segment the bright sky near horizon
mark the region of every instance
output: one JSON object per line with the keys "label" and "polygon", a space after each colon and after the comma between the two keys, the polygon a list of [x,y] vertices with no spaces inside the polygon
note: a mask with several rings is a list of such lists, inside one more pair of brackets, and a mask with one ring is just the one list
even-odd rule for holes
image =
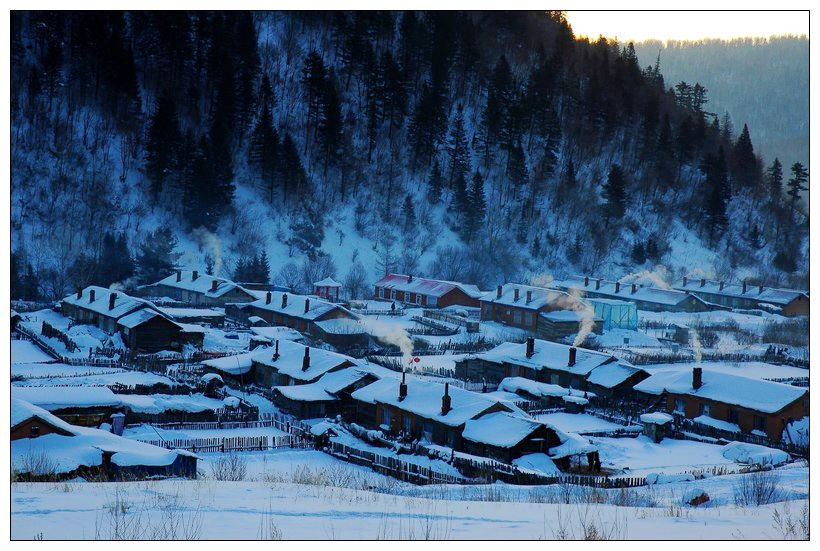
{"label": "bright sky near horizon", "polygon": [[729,39],[743,37],[768,37],[782,35],[809,35],[809,11],[574,11],[570,10],[566,14],[576,36],[596,39],[601,35],[610,38],[617,38],[620,42],[633,41],[638,42],[652,39],[663,40],[696,40],[708,38]]}

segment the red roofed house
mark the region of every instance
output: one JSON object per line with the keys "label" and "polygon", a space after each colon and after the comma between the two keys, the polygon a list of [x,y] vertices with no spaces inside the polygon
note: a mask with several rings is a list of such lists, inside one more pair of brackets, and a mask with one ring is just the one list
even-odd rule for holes
{"label": "red roofed house", "polygon": [[339,301],[340,297],[340,292],[342,285],[329,277],[314,283],[314,295],[333,302]]}
{"label": "red roofed house", "polygon": [[415,277],[411,275],[388,274],[375,284],[375,298],[396,301],[428,308],[444,308],[448,306],[457,305],[472,307],[479,307],[479,302],[482,292],[474,285],[468,285],[454,282]]}

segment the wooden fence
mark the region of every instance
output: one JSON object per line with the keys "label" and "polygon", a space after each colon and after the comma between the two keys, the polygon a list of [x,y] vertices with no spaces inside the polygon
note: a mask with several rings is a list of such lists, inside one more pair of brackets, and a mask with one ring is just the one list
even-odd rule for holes
{"label": "wooden fence", "polygon": [[723,444],[734,441],[738,441],[782,450],[794,456],[804,458],[809,458],[809,446],[800,446],[783,440],[774,441],[767,437],[748,433],[728,431],[707,425],[697,423],[678,414],[673,414],[674,422],[674,438],[693,440],[698,440],[698,437],[713,439]]}
{"label": "wooden fence", "polygon": [[416,315],[411,317],[411,320],[428,328],[429,329],[408,329],[409,334],[413,335],[446,336],[452,336],[459,333],[459,328],[448,325],[426,317]]}
{"label": "wooden fence", "polygon": [[465,479],[431,469],[417,464],[404,461],[395,457],[381,454],[348,446],[341,443],[332,441],[324,451],[338,458],[356,464],[369,467],[376,472],[394,477],[400,480],[417,484],[465,484]]}
{"label": "wooden fence", "polygon": [[167,449],[181,449],[195,453],[245,451],[261,451],[286,448],[305,448],[313,446],[311,441],[296,435],[289,434],[280,436],[221,437],[192,439],[148,440],[139,439],[139,441]]}

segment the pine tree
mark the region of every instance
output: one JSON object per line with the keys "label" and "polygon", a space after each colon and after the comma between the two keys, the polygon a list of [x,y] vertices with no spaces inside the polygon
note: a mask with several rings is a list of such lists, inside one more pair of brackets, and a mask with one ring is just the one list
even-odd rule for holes
{"label": "pine tree", "polygon": [[443,179],[438,160],[436,160],[431,169],[427,189],[427,198],[429,203],[436,206],[441,200],[443,185]]}
{"label": "pine tree", "polygon": [[136,272],[141,283],[153,283],[168,276],[174,269],[181,253],[176,252],[177,240],[170,228],[161,227],[146,236],[145,240],[140,245],[136,260]]}
{"label": "pine tree", "polygon": [[613,164],[608,175],[607,181],[603,187],[603,195],[606,200],[606,211],[607,223],[611,217],[616,220],[620,220],[623,216],[625,212],[626,200],[626,181],[625,176],[621,168],[618,164]]}
{"label": "pine tree", "polygon": [[443,98],[438,91],[428,84],[424,84],[409,126],[409,146],[411,154],[411,167],[414,171],[421,161],[425,166],[429,165],[443,138],[446,127],[446,120]]}
{"label": "pine tree", "polygon": [[326,79],[321,104],[321,117],[319,122],[318,131],[319,140],[324,153],[324,173],[327,174],[328,166],[335,166],[339,161],[343,140],[343,122],[339,97],[333,79]]}
{"label": "pine tree", "polygon": [[480,174],[477,170],[472,177],[472,184],[469,191],[470,213],[470,235],[474,235],[483,225],[487,209],[487,204],[484,193],[484,181]]}
{"label": "pine tree", "polygon": [[766,178],[767,185],[772,203],[776,205],[780,204],[782,199],[783,187],[783,178],[782,165],[778,158],[776,157],[767,171]]}
{"label": "pine tree", "polygon": [[705,203],[706,220],[709,231],[710,239],[714,240],[715,235],[723,230],[728,226],[727,209],[730,194],[727,169],[724,151],[721,145],[717,154],[708,156],[704,163],[704,171],[706,175],[705,184],[706,188],[705,195]]}
{"label": "pine tree", "polygon": [[470,155],[464,125],[463,111],[462,106],[459,105],[451,127],[446,149],[449,160],[449,167],[448,186],[452,187],[455,178],[459,175],[465,176],[470,169]]}
{"label": "pine tree", "polygon": [[273,96],[268,77],[265,75],[262,80],[261,91],[261,113],[252,132],[248,150],[249,164],[258,174],[261,186],[267,193],[269,202],[274,203],[274,195],[278,186],[277,177],[279,149],[279,136],[273,125],[272,114],[271,110],[273,101]]}
{"label": "pine tree", "polygon": [[303,204],[293,217],[290,225],[291,235],[287,242],[290,247],[295,248],[307,256],[308,259],[314,260],[322,253],[321,249],[321,245],[324,238],[324,223],[320,211],[311,204]]}
{"label": "pine tree", "polygon": [[494,68],[487,93],[487,100],[482,114],[481,125],[482,145],[485,167],[489,167],[492,149],[500,143],[505,128],[508,122],[508,116],[513,94],[513,82],[511,70],[506,57],[502,55]]}
{"label": "pine tree", "polygon": [[805,184],[808,182],[808,172],[804,166],[799,162],[793,164],[791,168],[792,177],[789,180],[787,186],[787,194],[790,198],[790,208],[792,217],[793,219],[797,202],[800,198],[801,192],[809,190]]}
{"label": "pine tree", "polygon": [[305,88],[305,92],[307,108],[307,119],[306,148],[308,143],[312,141],[312,130],[318,127],[321,114],[321,106],[323,98],[326,92],[326,87],[325,83],[327,74],[323,60],[320,54],[314,49],[309,52],[305,59],[301,82]]}
{"label": "pine tree", "polygon": [[403,228],[405,235],[411,232],[415,223],[415,212],[413,200],[409,194],[407,194],[404,200],[401,213]]}
{"label": "pine tree", "polygon": [[290,134],[286,134],[281,146],[280,167],[283,190],[287,201],[295,202],[308,193],[310,187],[308,177],[300,155]]}
{"label": "pine tree", "polygon": [[759,182],[759,171],[757,159],[754,152],[749,132],[748,127],[745,123],[741,134],[734,145],[732,157],[734,162],[734,178],[740,187],[751,189],[755,188]]}
{"label": "pine tree", "polygon": [[116,235],[107,231],[103,238],[98,265],[97,274],[97,284],[106,287],[116,282],[121,283],[131,278],[134,274],[134,263],[129,251],[125,234],[123,233]]}
{"label": "pine tree", "polygon": [[153,200],[157,202],[167,183],[172,182],[180,169],[179,162],[179,157],[182,137],[175,102],[171,93],[165,93],[160,98],[149,122],[145,140],[145,167],[146,173],[151,183],[151,193]]}

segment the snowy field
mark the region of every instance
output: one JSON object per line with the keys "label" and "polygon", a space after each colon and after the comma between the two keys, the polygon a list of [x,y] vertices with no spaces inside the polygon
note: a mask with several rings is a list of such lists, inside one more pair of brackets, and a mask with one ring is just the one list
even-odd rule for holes
{"label": "snowy field", "polygon": [[[804,467],[775,470],[782,500],[759,507],[737,507],[733,498],[740,475],[716,477],[692,482],[643,487],[630,490],[591,490],[565,486],[525,487],[501,484],[470,486],[411,486],[338,461],[315,450],[247,454],[247,479],[240,482],[221,482],[206,477],[195,481],[174,480],[105,484],[84,482],[12,484],[11,538],[77,539],[185,537],[207,539],[575,539],[597,533],[601,539],[765,539],[785,537],[774,524],[774,513],[798,517],[808,495],[808,470]],[[694,489],[709,494],[710,502],[698,508],[683,505],[683,497]],[[200,468],[207,477],[212,456],[205,456]],[[602,503],[589,504],[590,498]]]}
{"label": "snowy field", "polygon": [[542,414],[534,416],[537,420],[545,422],[565,432],[577,433],[605,431],[621,429],[625,427],[588,414],[574,414],[559,412],[555,413]]}

